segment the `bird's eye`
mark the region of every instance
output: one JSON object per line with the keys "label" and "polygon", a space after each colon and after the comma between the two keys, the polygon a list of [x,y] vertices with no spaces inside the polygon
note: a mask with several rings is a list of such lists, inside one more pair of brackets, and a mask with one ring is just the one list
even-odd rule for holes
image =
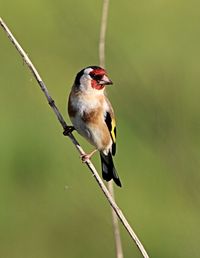
{"label": "bird's eye", "polygon": [[96,80],[97,81],[101,80],[102,79],[102,75],[98,74],[91,74],[92,79]]}

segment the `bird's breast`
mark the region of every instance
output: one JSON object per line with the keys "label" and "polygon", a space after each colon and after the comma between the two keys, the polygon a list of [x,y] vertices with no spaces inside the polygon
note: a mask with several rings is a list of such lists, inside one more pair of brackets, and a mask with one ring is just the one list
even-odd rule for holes
{"label": "bird's breast", "polygon": [[70,94],[68,105],[68,112],[70,117],[77,115],[81,116],[86,123],[88,121],[86,120],[95,119],[97,116],[97,112],[98,114],[102,111],[103,113],[103,103],[104,101],[103,96],[97,97],[90,96],[83,94]]}
{"label": "bird's breast", "polygon": [[96,98],[80,96],[70,96],[68,106],[68,110],[71,121],[78,133],[84,137],[93,145],[97,147],[97,149],[105,149],[110,148],[111,144],[111,139],[110,134],[104,120],[104,109],[106,108],[105,103],[105,98]]}

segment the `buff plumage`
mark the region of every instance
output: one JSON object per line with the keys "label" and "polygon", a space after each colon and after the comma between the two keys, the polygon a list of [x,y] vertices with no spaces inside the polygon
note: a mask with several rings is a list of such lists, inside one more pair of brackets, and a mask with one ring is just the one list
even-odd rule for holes
{"label": "buff plumage", "polygon": [[92,153],[84,155],[81,159],[84,161],[91,157],[96,151],[100,152],[103,179],[107,181],[113,180],[118,186],[122,186],[120,180],[115,168],[112,157],[116,152],[116,126],[113,108],[105,93],[105,87],[112,84],[112,81],[108,78],[107,73],[103,68],[96,66],[90,66],[85,68],[78,73],[69,96],[68,105],[68,113],[75,130],[93,145],[95,149]]}

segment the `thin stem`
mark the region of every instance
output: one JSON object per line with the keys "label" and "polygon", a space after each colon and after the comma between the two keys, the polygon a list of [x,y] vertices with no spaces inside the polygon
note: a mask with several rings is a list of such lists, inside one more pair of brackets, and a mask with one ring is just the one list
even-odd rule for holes
{"label": "thin stem", "polygon": [[[0,24],[10,40],[13,44],[23,59],[23,60],[27,65],[36,79],[48,102],[55,114],[63,129],[65,130],[67,129],[67,125],[63,117],[57,107],[54,101],[49,94],[47,88],[41,78],[39,74],[34,66],[28,56],[17,41],[9,29],[1,18],[0,19]],[[142,254],[144,258],[148,258],[149,257],[142,244],[139,240],[120,209],[119,208],[113,199],[111,195],[105,186],[94,166],[89,159],[86,163],[86,164],[92,173],[99,186],[106,197],[108,201],[115,211],[117,215],[128,232],[131,237],[134,241]],[[81,154],[85,154],[85,153],[75,138],[70,132],[68,136],[79,152]]]}
{"label": "thin stem", "polygon": [[[101,22],[100,28],[99,47],[99,60],[100,66],[105,67],[105,44],[107,25],[108,16],[109,4],[109,0],[103,0],[103,4]],[[116,214],[112,208],[111,207],[112,217],[112,221],[114,234],[115,244],[115,249],[116,257],[118,258],[122,258],[124,257],[123,254],[122,244],[120,234],[118,219]],[[108,182],[108,188],[114,200],[115,200],[114,193],[113,181],[109,181],[111,182]]]}
{"label": "thin stem", "polygon": [[[118,218],[114,210],[112,209],[111,208],[112,216],[112,221],[114,234],[115,242],[115,247],[116,257],[118,258],[122,258],[124,257],[123,252],[122,244],[121,240],[119,227]],[[114,189],[113,185],[113,181],[109,181],[108,184],[108,189],[114,200],[115,200]]]}
{"label": "thin stem", "polygon": [[102,15],[100,29],[99,46],[99,60],[100,66],[105,67],[105,41],[107,25],[108,14],[109,4],[109,0],[103,0],[103,4]]}

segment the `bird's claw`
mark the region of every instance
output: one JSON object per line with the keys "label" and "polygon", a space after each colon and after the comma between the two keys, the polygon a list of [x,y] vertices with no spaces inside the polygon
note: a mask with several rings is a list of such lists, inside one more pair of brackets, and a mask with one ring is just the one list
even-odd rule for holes
{"label": "bird's claw", "polygon": [[90,159],[90,155],[86,154],[81,154],[80,159],[81,157],[82,162],[85,163]]}
{"label": "bird's claw", "polygon": [[71,132],[75,130],[74,126],[68,126],[64,129],[63,134],[65,136],[67,136],[71,133],[73,133]]}
{"label": "bird's claw", "polygon": [[80,156],[83,163],[87,162],[90,158],[91,160],[91,158],[93,155],[97,150],[97,149],[93,150],[91,153],[87,154],[81,154],[81,156]]}

